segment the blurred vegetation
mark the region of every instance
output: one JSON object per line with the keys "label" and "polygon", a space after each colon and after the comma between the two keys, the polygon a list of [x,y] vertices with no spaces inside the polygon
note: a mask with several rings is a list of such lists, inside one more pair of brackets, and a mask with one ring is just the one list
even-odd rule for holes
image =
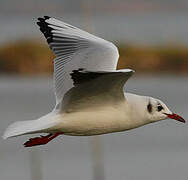
{"label": "blurred vegetation", "polygon": [[118,68],[126,67],[131,68],[139,72],[143,72],[148,73],[146,72],[165,73],[188,74],[188,47],[184,46],[173,46],[169,45],[163,46],[154,47],[140,46],[129,46],[121,45],[119,49],[120,53],[120,58],[118,66]]}
{"label": "blurred vegetation", "polygon": [[3,46],[0,46],[0,72],[2,73],[6,73],[11,74],[9,73],[20,74],[39,74],[44,73],[42,74],[51,73],[53,70],[53,63],[52,59],[55,57],[49,48],[48,45],[42,44],[36,41],[20,41],[8,44],[7,44]]}
{"label": "blurred vegetation", "polygon": [[[188,47],[184,46],[172,46],[170,45],[155,47],[124,45],[123,44],[118,46],[119,47],[120,57],[119,61],[118,68],[131,68],[139,72],[150,73],[150,72],[161,73],[169,73],[188,74]],[[55,57],[49,48],[47,44],[36,42],[38,41],[19,41],[4,45],[0,47],[0,72],[5,73],[12,74],[10,73],[19,74],[47,74],[53,72],[53,63],[52,59]]]}

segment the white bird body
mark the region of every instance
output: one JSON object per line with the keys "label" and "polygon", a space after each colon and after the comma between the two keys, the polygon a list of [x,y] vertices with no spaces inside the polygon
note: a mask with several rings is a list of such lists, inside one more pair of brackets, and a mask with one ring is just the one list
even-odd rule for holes
{"label": "white bird body", "polygon": [[[138,127],[148,122],[144,121],[146,122],[137,121],[136,123],[130,117],[131,112],[131,108],[129,106],[126,102],[120,102],[120,103],[108,105],[104,105],[99,107],[93,108],[88,108],[84,109],[81,111],[70,113],[64,113],[61,115],[56,117],[61,121],[59,125],[58,126],[58,131],[62,131],[65,135],[84,136],[96,135],[123,131]],[[55,127],[55,131],[57,130]]]}
{"label": "white bird body", "polygon": [[169,117],[185,123],[183,118],[171,112],[164,103],[151,97],[139,96],[134,94],[124,93],[124,85],[134,72],[133,70],[127,69],[116,70],[119,54],[116,46],[110,42],[90,34],[86,32],[56,19],[45,16],[44,18],[39,18],[38,26],[46,38],[49,45],[57,57],[54,60],[54,75],[56,102],[56,106],[52,112],[36,120],[24,121],[16,122],[9,126],[5,132],[3,137],[4,139],[25,134],[42,133],[50,133],[50,135],[32,139],[24,144],[26,146],[42,145],[47,143],[54,138],[61,134],[77,136],[90,136],[123,131],[135,128],[150,123],[165,119]]}
{"label": "white bird body", "polygon": [[[145,105],[150,97],[146,97],[133,94],[129,93],[125,93],[125,99],[119,102],[109,103],[104,103],[106,98],[97,96],[90,100],[85,100],[75,105],[77,106],[72,105],[70,109],[69,108],[64,111],[54,111],[36,120],[27,121],[23,121],[17,122],[8,128],[6,132],[10,132],[10,134],[7,133],[8,136],[12,137],[25,134],[42,133],[50,133],[63,132],[64,135],[79,136],[84,136],[99,135],[104,134],[124,131],[136,128],[144,125],[153,122],[150,118],[146,118],[145,114],[141,106],[146,107]],[[27,125],[22,127],[20,123],[23,123],[23,125]],[[109,101],[111,101],[109,96],[108,95]],[[99,101],[97,100],[100,99],[99,103],[95,104]],[[95,102],[92,105],[91,101]],[[171,114],[171,111],[166,111]],[[20,132],[20,129],[25,130]],[[5,140],[8,137],[4,136]],[[13,131],[14,128],[17,131]],[[80,107],[82,109],[80,112]],[[113,102],[113,95],[112,100]],[[19,129],[15,128],[18,127]]]}

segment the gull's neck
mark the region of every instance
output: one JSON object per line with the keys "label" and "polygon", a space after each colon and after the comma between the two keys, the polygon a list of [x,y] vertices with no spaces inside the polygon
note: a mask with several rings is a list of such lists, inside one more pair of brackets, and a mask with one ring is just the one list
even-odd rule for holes
{"label": "gull's neck", "polygon": [[138,126],[146,124],[151,123],[146,113],[145,107],[147,107],[147,104],[146,97],[134,94],[129,93],[125,93],[124,95],[128,103],[130,116],[132,121],[134,121]]}

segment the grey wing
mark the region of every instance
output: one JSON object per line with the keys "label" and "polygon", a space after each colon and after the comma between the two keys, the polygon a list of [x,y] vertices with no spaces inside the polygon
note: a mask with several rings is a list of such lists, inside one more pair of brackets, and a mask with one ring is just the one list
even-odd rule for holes
{"label": "grey wing", "polygon": [[44,18],[39,18],[37,23],[40,27],[41,32],[44,34],[50,47],[56,56],[54,60],[54,78],[55,84],[56,104],[59,104],[61,102],[64,95],[67,91],[73,87],[73,81],[70,74],[74,70],[78,70],[80,67],[89,71],[111,71],[116,69],[117,64],[119,56],[118,50],[114,44],[105,40],[88,33],[75,27],[53,18],[45,16]]}
{"label": "grey wing", "polygon": [[69,90],[65,95],[63,99],[63,105],[61,110],[67,112],[72,112],[79,111],[82,109],[101,107],[108,105],[112,106],[126,101],[124,95],[124,86],[127,80],[131,77],[134,72],[133,70],[129,69],[122,69],[120,70],[108,72],[94,72],[90,72],[83,70],[76,70],[72,73],[71,74],[72,80],[73,78],[74,87]]}

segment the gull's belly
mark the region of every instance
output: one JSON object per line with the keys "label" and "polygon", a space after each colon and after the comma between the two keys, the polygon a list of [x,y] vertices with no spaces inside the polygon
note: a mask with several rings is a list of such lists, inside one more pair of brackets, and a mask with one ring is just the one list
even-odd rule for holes
{"label": "gull's belly", "polygon": [[118,109],[110,108],[111,109],[100,111],[102,110],[94,111],[88,111],[82,112],[68,113],[63,115],[62,118],[61,124],[58,126],[58,130],[64,132],[65,135],[84,136],[96,135],[109,133],[123,131],[134,128],[139,126],[131,121],[131,119],[125,114],[127,113],[122,113],[122,111]]}

